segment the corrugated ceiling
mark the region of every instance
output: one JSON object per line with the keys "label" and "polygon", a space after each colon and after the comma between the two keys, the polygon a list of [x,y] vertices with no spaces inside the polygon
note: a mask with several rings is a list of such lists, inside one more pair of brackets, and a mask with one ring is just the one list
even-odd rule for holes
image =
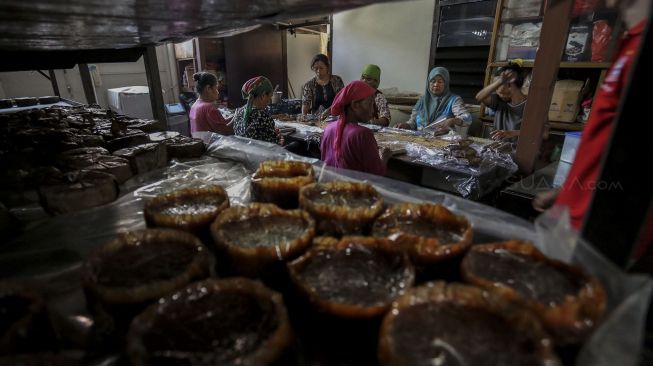
{"label": "corrugated ceiling", "polygon": [[211,36],[221,31],[296,18],[327,14],[373,3],[388,1],[360,0],[349,1],[339,0],[274,0],[270,1],[232,0],[33,0],[1,0],[0,5],[0,50],[81,50],[127,48],[160,43],[172,40],[179,40],[196,36]]}

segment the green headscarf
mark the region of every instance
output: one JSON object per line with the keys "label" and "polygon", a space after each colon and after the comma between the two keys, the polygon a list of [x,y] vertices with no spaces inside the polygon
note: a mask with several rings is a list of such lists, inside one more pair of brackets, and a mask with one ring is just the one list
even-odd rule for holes
{"label": "green headscarf", "polygon": [[378,65],[371,64],[367,64],[363,69],[361,73],[362,76],[367,76],[375,80],[375,85],[373,86],[377,89],[380,83],[381,70]]}
{"label": "green headscarf", "polygon": [[242,87],[241,92],[243,99],[247,99],[246,109],[243,118],[243,122],[246,127],[249,117],[250,116],[254,97],[268,92],[272,92],[273,88],[270,80],[263,76],[259,76],[248,80]]}

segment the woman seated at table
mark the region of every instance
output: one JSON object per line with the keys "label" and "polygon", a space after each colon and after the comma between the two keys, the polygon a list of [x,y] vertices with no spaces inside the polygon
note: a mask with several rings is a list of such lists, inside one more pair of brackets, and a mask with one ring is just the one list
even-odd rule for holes
{"label": "woman seated at table", "polygon": [[302,114],[314,114],[318,112],[321,106],[324,112],[323,117],[328,115],[328,110],[332,103],[336,94],[345,86],[340,76],[330,74],[329,67],[329,60],[327,56],[322,54],[318,54],[312,59],[311,66],[311,70],[315,73],[314,77],[304,84],[302,91]]}
{"label": "woman seated at table", "polygon": [[190,125],[191,133],[195,132],[206,131],[216,132],[225,135],[232,135],[233,131],[231,123],[231,119],[225,119],[219,111],[214,103],[219,98],[218,85],[218,81],[215,75],[205,72],[200,72],[193,75],[196,84],[195,89],[199,97],[192,106],[189,113]]}
{"label": "woman seated at table", "polygon": [[430,129],[435,129],[439,130],[449,128],[455,125],[460,126],[469,126],[472,122],[472,118],[470,114],[466,109],[463,101],[461,97],[455,94],[451,93],[449,89],[450,81],[449,73],[447,69],[443,67],[435,67],[430,72],[428,76],[425,94],[421,96],[413,109],[410,119],[406,122],[399,125],[396,127],[415,130]]}
{"label": "woman seated at table", "polygon": [[234,124],[235,135],[274,143],[283,144],[283,140],[275,126],[274,122],[266,108],[271,100],[273,89],[271,82],[265,77],[259,76],[246,81],[241,90],[242,97],[247,100],[247,104],[236,110],[233,118]]}
{"label": "woman seated at table", "polygon": [[384,175],[386,171],[386,163],[391,155],[391,150],[383,149],[380,153],[377,143],[371,130],[357,124],[367,122],[372,118],[374,110],[374,101],[375,89],[361,81],[352,81],[337,94],[331,107],[331,112],[339,117],[337,122],[331,123],[325,129],[321,142],[321,158],[329,166],[354,170],[380,175]]}
{"label": "woman seated at table", "polygon": [[387,100],[383,94],[378,88],[380,81],[381,69],[376,65],[370,64],[365,66],[361,74],[361,80],[363,81],[375,89],[375,105],[374,116],[369,122],[369,123],[385,127],[390,124],[391,116],[388,106]]}

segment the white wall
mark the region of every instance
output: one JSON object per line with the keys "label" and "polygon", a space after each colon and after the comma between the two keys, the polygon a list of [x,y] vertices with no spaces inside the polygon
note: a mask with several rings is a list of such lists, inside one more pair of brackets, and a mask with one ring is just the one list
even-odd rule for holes
{"label": "white wall", "polygon": [[396,87],[402,90],[423,93],[427,75],[435,0],[419,0],[406,2],[378,4],[336,14],[333,18],[333,73],[342,77],[345,83],[359,79],[362,68],[370,63],[379,65],[382,71],[380,89]]}
{"label": "white wall", "polygon": [[316,34],[297,34],[293,35],[287,34],[287,62],[288,78],[294,91],[296,98],[301,98],[301,89],[304,83],[314,76],[310,68],[310,63],[313,57],[320,52],[320,46],[321,44],[320,35]]}
{"label": "white wall", "polygon": [[[108,109],[107,98],[107,89],[127,86],[148,85],[142,56],[137,62],[96,64],[99,71],[99,81],[95,74],[91,73],[94,80],[98,104]],[[8,72],[0,73],[0,93],[4,92],[3,98],[54,95],[50,81],[35,71],[22,71],[20,72]],[[178,88],[176,80],[176,71],[169,73],[170,68],[168,60],[169,54],[169,47],[163,45],[156,48],[157,58],[165,103],[172,103],[178,100]],[[76,65],[73,69],[63,70],[55,70],[57,80],[60,93],[63,98],[86,103],[85,96],[78,67]]]}

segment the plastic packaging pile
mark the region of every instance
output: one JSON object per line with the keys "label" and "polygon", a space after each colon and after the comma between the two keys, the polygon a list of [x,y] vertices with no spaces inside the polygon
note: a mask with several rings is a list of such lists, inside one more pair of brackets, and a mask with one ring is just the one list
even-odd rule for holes
{"label": "plastic packaging pile", "polygon": [[[485,144],[478,140],[473,140],[474,142],[470,147],[476,151],[474,155],[480,158],[472,164],[468,159],[453,156],[446,148],[448,144],[453,144],[462,139],[460,135],[454,133],[434,139],[429,136],[423,136],[421,132],[382,127],[370,125],[365,125],[376,133],[379,146],[406,153],[402,160],[442,170],[448,173],[446,177],[448,182],[462,197],[476,199],[481,197],[496,187],[503,181],[517,171],[517,166],[509,153],[501,153],[493,150],[483,149]],[[295,136],[304,139],[310,143],[319,146],[322,132],[321,128],[298,123],[276,121],[277,127],[292,127],[296,129]],[[387,136],[397,136],[397,139],[387,138]],[[419,143],[420,138],[425,143]],[[409,138],[416,138],[414,142]]]}
{"label": "plastic packaging pile", "polygon": [[251,175],[261,162],[269,160],[298,160],[313,164],[318,182],[338,181],[364,181],[370,183],[383,197],[387,204],[402,202],[425,202],[442,204],[454,212],[465,215],[474,227],[474,243],[484,243],[507,239],[530,240],[546,255],[578,265],[601,280],[608,294],[607,314],[605,318],[579,352],[575,365],[636,365],[641,347],[646,313],[653,283],[648,277],[628,275],[614,266],[585,242],[577,240],[565,217],[545,216],[534,225],[499,210],[447,194],[377,176],[325,167],[315,160],[303,158],[289,153],[279,146],[257,141],[207,134],[209,158],[200,159],[197,163],[176,164],[140,182],[142,186],[112,204],[76,213],[58,216],[29,229],[25,235],[3,246],[0,262],[5,276],[26,278],[40,288],[46,289],[57,302],[51,311],[60,319],[54,325],[60,337],[73,344],[87,332],[93,321],[84,311],[84,297],[75,274],[82,259],[94,248],[114,238],[117,233],[144,228],[143,209],[143,198],[185,187],[194,187],[217,183],[225,188],[233,205],[244,205],[248,203]]}

